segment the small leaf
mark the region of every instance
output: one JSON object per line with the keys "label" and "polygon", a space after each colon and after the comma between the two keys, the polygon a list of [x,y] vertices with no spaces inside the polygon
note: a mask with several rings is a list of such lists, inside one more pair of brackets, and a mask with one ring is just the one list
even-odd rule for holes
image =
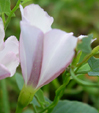
{"label": "small leaf", "polygon": [[91,71],[87,73],[89,74],[87,75],[94,76],[99,76],[99,58],[91,57],[88,61],[89,67],[90,65]]}
{"label": "small leaf", "polygon": [[16,73],[15,75],[17,84],[19,89],[21,90],[23,88],[24,82],[22,75],[20,73]]}
{"label": "small leaf", "polygon": [[37,99],[42,106],[46,106],[50,104],[50,102],[48,100],[47,102],[44,96],[43,92],[40,88],[35,94],[36,99]]}
{"label": "small leaf", "polygon": [[80,51],[78,50],[82,51],[82,52],[79,62],[81,62],[84,58],[84,57],[90,53],[92,49],[91,48],[91,41],[93,37],[92,33],[91,35],[88,35],[88,37],[83,38],[81,42],[78,43],[77,47],[77,51]]}
{"label": "small leaf", "polygon": [[89,34],[89,36],[82,39],[82,42],[77,45],[77,49],[80,50],[82,50],[82,52],[87,54],[91,52],[91,49],[92,51],[90,44],[91,46],[91,41],[93,37],[92,33],[90,36]]}
{"label": "small leaf", "polygon": [[9,14],[11,12],[10,5],[10,0],[0,0],[0,14],[4,13]]}
{"label": "small leaf", "polygon": [[80,72],[86,72],[90,71],[90,67],[88,63],[84,64],[83,66],[81,66],[77,72],[79,73]]}
{"label": "small leaf", "polygon": [[94,108],[84,103],[79,102],[75,101],[70,101],[67,100],[63,101],[59,101],[55,108],[53,109],[52,113],[98,113],[98,111]]}

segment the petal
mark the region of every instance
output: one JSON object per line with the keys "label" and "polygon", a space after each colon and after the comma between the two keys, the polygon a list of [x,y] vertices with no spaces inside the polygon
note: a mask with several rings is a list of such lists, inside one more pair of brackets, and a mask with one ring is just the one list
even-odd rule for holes
{"label": "petal", "polygon": [[7,71],[8,69],[10,73],[10,77],[13,76],[16,71],[16,67],[17,68],[19,64],[19,60],[16,55],[17,54],[12,53],[14,52],[10,52],[6,54],[0,62],[1,64],[7,68]]}
{"label": "petal", "polygon": [[44,36],[42,31],[35,27],[22,22],[21,23],[21,29],[20,44],[20,58],[22,71],[24,79],[26,84],[30,84],[34,86],[34,88],[37,84],[39,79],[41,68],[42,61],[43,47],[43,40]]}
{"label": "petal", "polygon": [[5,48],[7,48],[7,51],[11,51],[16,54],[19,54],[19,43],[16,37],[15,36],[11,36],[8,38],[7,39],[5,42]]}
{"label": "petal", "polygon": [[46,32],[50,30],[51,30],[51,25],[53,22],[53,17],[51,17],[47,14],[48,13],[44,11],[39,5],[32,4],[27,6],[23,9],[23,8],[20,4],[20,8],[23,22],[24,20],[28,22],[32,25],[39,28],[40,29],[45,33]]}
{"label": "petal", "polygon": [[10,72],[8,71],[6,67],[1,64],[0,65],[0,80],[10,76]]}
{"label": "petal", "polygon": [[10,52],[12,52],[17,55],[17,59],[18,58],[19,50],[19,43],[15,36],[11,36],[5,41],[4,46],[4,47],[0,52],[0,63],[4,57]]}
{"label": "petal", "polygon": [[60,30],[55,29],[53,30],[52,30],[45,34],[44,41],[44,50],[43,57],[42,66],[41,73],[39,81],[37,88],[50,82],[63,72],[66,67],[70,64],[74,55],[74,50],[76,46],[77,42],[77,38],[73,37],[71,33],[67,33]]}
{"label": "petal", "polygon": [[1,16],[0,18],[0,50],[2,50],[3,46],[3,40],[5,35],[3,23]]}

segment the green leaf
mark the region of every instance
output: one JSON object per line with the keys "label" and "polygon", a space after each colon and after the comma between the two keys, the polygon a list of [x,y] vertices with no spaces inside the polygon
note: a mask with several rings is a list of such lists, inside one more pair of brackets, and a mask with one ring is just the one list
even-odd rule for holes
{"label": "green leaf", "polygon": [[23,88],[24,82],[22,75],[20,73],[16,73],[15,75],[17,84],[19,89],[21,90]]}
{"label": "green leaf", "polygon": [[46,102],[44,97],[43,92],[40,88],[35,94],[35,96],[39,102],[43,103],[42,104]]}
{"label": "green leaf", "polygon": [[98,113],[98,111],[94,108],[86,104],[80,102],[74,101],[70,101],[67,100],[63,101],[59,101],[55,108],[53,109],[52,113]]}
{"label": "green leaf", "polygon": [[43,93],[41,89],[39,89],[36,93],[34,97],[33,96],[33,100],[29,103],[33,105],[33,108],[34,106],[37,112],[43,111],[42,110],[46,107],[47,107],[52,103],[48,98],[44,97]]}
{"label": "green leaf", "polygon": [[8,15],[11,11],[10,6],[10,0],[0,0],[0,14],[5,13]]}
{"label": "green leaf", "polygon": [[91,71],[87,73],[89,74],[87,75],[94,76],[99,76],[99,58],[91,57],[88,61],[89,67],[90,65]]}
{"label": "green leaf", "polygon": [[90,71],[90,67],[88,63],[85,64],[79,68],[80,69],[76,72],[78,73],[82,72],[86,72]]}
{"label": "green leaf", "polygon": [[88,36],[88,37],[83,38],[81,42],[78,43],[77,47],[77,51],[80,51],[78,50],[82,51],[82,52],[79,62],[81,62],[84,58],[84,57],[90,53],[92,49],[91,48],[91,41],[93,37],[93,35],[91,34],[89,35]]}
{"label": "green leaf", "polygon": [[38,101],[41,106],[46,106],[50,104],[50,102],[48,102],[45,98],[42,90],[40,89],[35,93],[35,97]]}
{"label": "green leaf", "polygon": [[91,41],[93,37],[92,33],[91,35],[88,35],[88,37],[82,39],[82,42],[77,45],[77,49],[80,50],[82,50],[82,52],[87,54],[91,52],[91,49],[92,51],[90,44],[91,46]]}

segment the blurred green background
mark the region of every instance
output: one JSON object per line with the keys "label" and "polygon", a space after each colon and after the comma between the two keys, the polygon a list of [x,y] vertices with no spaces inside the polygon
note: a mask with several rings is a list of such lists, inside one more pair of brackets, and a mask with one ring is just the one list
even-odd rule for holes
{"label": "blurred green background", "polygon": [[[32,1],[25,4],[23,5],[25,6],[29,4],[34,3],[38,4],[46,11],[47,11],[50,16],[54,17],[54,22],[52,26],[53,28],[57,28],[63,30],[67,32],[73,32],[74,34],[74,36],[84,35],[93,34],[94,38],[97,38],[97,40],[93,43],[93,47],[99,44],[99,0],[30,0]],[[91,88],[78,85],[75,81],[71,81],[69,85],[67,87],[63,97],[62,98],[62,99],[75,100],[81,101],[91,105],[98,109],[99,109],[99,89],[91,87]],[[19,90],[16,83],[15,78],[15,76],[11,78],[7,78],[6,81],[8,92],[9,100],[12,113],[14,113],[16,107]],[[19,9],[15,12],[16,17],[14,17],[12,18],[6,31],[6,38],[10,36],[11,35],[15,35],[19,40],[20,30],[20,23],[21,17]],[[55,80],[49,84],[43,87],[44,95],[53,100],[55,95],[55,90],[60,86],[58,85],[62,84],[62,77],[60,76]],[[88,77],[86,74],[85,76],[81,76],[81,79],[83,79],[87,81],[99,81],[97,77]],[[11,9],[14,7],[17,1],[18,0],[11,0]],[[3,108],[1,100],[0,103],[0,113],[3,113]],[[0,88],[0,101],[2,97],[2,92]],[[20,67],[16,70],[19,72],[20,72]]]}

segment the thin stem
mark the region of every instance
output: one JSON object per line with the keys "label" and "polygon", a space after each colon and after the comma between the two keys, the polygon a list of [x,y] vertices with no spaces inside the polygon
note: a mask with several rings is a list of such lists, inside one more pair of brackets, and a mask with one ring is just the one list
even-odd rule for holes
{"label": "thin stem", "polygon": [[6,23],[5,24],[5,31],[7,27],[13,14],[17,9],[18,8],[21,1],[22,0],[18,0],[16,5],[12,10],[10,14],[7,19]]}
{"label": "thin stem", "polygon": [[36,109],[34,105],[35,104],[32,104],[34,112],[35,113],[37,113]]}
{"label": "thin stem", "polygon": [[5,16],[3,12],[2,15],[3,24],[5,24]]}
{"label": "thin stem", "polygon": [[99,85],[94,83],[88,82],[86,82],[78,78],[77,79],[77,75],[76,77],[75,75],[72,69],[71,68],[70,72],[73,79],[78,83],[85,86],[89,86],[93,87],[91,86],[95,87],[99,87]]}
{"label": "thin stem", "polygon": [[89,60],[89,58],[90,58],[98,52],[99,52],[99,46],[96,46],[91,52],[91,53],[86,56],[83,61],[76,65],[78,67],[75,71],[75,74],[83,64]]}
{"label": "thin stem", "polygon": [[9,105],[8,96],[6,85],[6,83],[5,79],[4,79],[0,81],[1,82],[2,94],[2,99],[3,103],[4,113],[10,113],[10,109]]}
{"label": "thin stem", "polygon": [[59,88],[60,84],[57,78],[53,80],[52,83],[53,85],[56,89]]}
{"label": "thin stem", "polygon": [[[45,113],[43,112],[47,111],[47,113],[51,113],[53,109],[57,104],[59,100],[62,96],[64,92],[66,86],[69,82],[70,80],[70,76],[66,75],[64,82],[63,80],[64,83],[57,89],[55,93],[56,93],[56,95],[53,102],[51,103],[53,104],[51,104],[46,108],[42,111],[42,113]],[[41,112],[40,112],[40,113],[41,113]]]}

